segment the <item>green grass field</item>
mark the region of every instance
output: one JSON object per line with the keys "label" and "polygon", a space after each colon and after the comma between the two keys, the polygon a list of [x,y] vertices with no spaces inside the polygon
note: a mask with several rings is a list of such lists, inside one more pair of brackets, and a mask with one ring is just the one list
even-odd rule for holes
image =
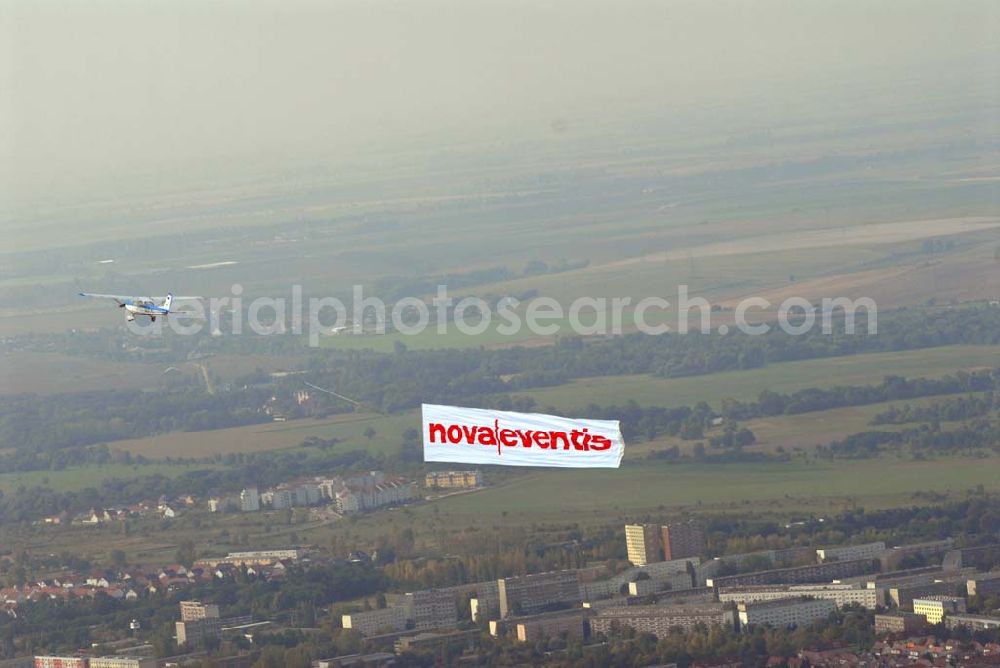
{"label": "green grass field", "polygon": [[599,377],[576,380],[565,385],[519,393],[535,398],[540,409],[550,406],[563,410],[582,409],[592,402],[602,405],[621,404],[633,399],[641,405],[679,406],[692,405],[702,400],[716,406],[723,398],[754,399],[764,389],[780,392],[792,392],[806,388],[877,384],[887,375],[898,375],[907,377],[936,376],[958,371],[995,366],[1000,362],[1000,346],[948,346],[921,350],[871,354],[774,364],[758,369],[679,378],[661,378],[645,375]]}

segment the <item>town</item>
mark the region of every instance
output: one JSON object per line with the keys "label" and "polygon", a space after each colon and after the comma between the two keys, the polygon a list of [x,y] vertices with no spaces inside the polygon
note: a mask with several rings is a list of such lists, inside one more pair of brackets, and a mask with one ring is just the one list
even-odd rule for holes
{"label": "town", "polygon": [[[265,583],[278,593],[296,578],[337,568],[379,569],[376,557],[360,548],[339,557],[314,546],[236,551],[182,565],[108,567],[86,574],[67,572],[0,590],[2,609],[14,619],[41,602],[108,599],[126,605],[143,601],[176,606],[168,656],[162,656],[138,618],[91,648],[33,654],[0,662],[3,668],[37,667],[146,668],[175,665],[256,666],[274,646],[268,639],[304,632],[308,637],[331,632],[350,653],[310,658],[314,667],[423,665],[420,660],[475,661],[488,643],[532,649],[550,657],[583,656],[605,650],[613,639],[670,639],[709,631],[728,638],[752,637],[763,628],[787,632],[844,623],[844,614],[861,620],[871,641],[834,642],[754,659],[775,666],[998,666],[1000,657],[1000,542],[960,547],[953,538],[891,546],[882,541],[815,547],[794,547],[706,557],[706,525],[699,520],[624,525],[626,563],[606,562],[401,593],[381,591],[340,615],[332,605],[325,623],[317,609],[299,619],[240,611],[233,604],[188,598],[191,593],[215,594],[229,585]],[[299,481],[257,494],[244,490],[240,497],[245,512],[332,501],[345,513],[411,500],[391,493],[379,504],[380,493],[415,486],[374,472],[329,484]],[[426,489],[476,488],[483,483],[480,471],[427,473]],[[678,662],[696,668],[745,666],[745,656],[691,657]]]}

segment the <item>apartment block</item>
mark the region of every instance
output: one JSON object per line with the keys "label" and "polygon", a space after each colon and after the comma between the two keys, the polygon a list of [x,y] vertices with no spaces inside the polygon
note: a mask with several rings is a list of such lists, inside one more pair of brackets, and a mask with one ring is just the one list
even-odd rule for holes
{"label": "apartment block", "polygon": [[212,618],[204,618],[175,622],[175,629],[176,641],[179,646],[187,646],[191,647],[203,645],[206,640],[221,637],[221,620],[217,617]]}
{"label": "apartment block", "polygon": [[181,618],[182,621],[194,621],[209,618],[219,618],[219,609],[217,605],[213,604],[203,604],[202,602],[193,600],[186,600],[179,603]]}
{"label": "apartment block", "polygon": [[89,664],[90,668],[157,668],[158,663],[156,659],[152,657],[109,656],[103,657],[95,657],[90,659]]}
{"label": "apartment block", "polygon": [[34,656],[34,668],[88,668],[88,658],[84,657],[47,655]]}
{"label": "apartment block", "polygon": [[474,595],[469,601],[472,620],[478,622],[481,617],[485,619],[500,614],[500,598],[497,580],[478,584],[482,585],[477,588]]}
{"label": "apartment block", "polygon": [[918,557],[922,559],[934,558],[939,556],[943,557],[945,553],[952,549],[954,542],[951,538],[943,540],[900,546],[887,549],[880,557],[882,571],[897,570],[908,557]]}
{"label": "apartment block", "polygon": [[890,613],[878,614],[874,615],[874,629],[877,634],[891,633],[896,634],[918,634],[924,631],[926,627],[926,620],[923,616],[908,612],[899,611],[895,611]]}
{"label": "apartment block", "polygon": [[952,596],[930,596],[922,598],[914,598],[913,603],[913,613],[924,616],[929,624],[937,624],[943,621],[946,615],[966,612],[966,602],[964,598]]}
{"label": "apartment block", "polygon": [[436,633],[426,632],[414,635],[407,635],[396,640],[393,647],[396,653],[400,654],[409,651],[425,651],[438,652],[442,651],[457,652],[474,649],[478,642],[479,630],[457,631],[445,633]]}
{"label": "apartment block", "polygon": [[516,626],[516,635],[519,642],[535,642],[565,635],[566,638],[580,640],[584,639],[584,615],[579,612],[568,614],[542,615],[534,618],[518,619]]}
{"label": "apartment block", "polygon": [[544,612],[552,606],[577,604],[581,603],[579,575],[577,571],[567,570],[498,579],[499,612],[502,619],[515,615],[529,615]]}
{"label": "apartment block", "polygon": [[260,510],[260,498],[256,487],[249,487],[242,490],[240,494],[240,509],[244,512],[255,512]]}
{"label": "apartment block", "polygon": [[402,631],[406,629],[409,618],[407,606],[395,606],[385,608],[342,615],[342,628],[356,630],[364,636],[370,636],[380,633]]}
{"label": "apartment block", "polygon": [[446,628],[453,628],[458,624],[456,597],[452,593],[446,590],[425,590],[406,594],[406,606],[408,610],[408,617],[413,623],[413,628],[420,630],[432,630]]}
{"label": "apartment block", "polygon": [[986,596],[1000,592],[1000,572],[988,574],[967,580],[967,592],[969,596]]}
{"label": "apartment block", "polygon": [[205,560],[220,563],[227,563],[237,565],[261,565],[272,564],[277,561],[291,560],[296,561],[306,554],[304,550],[297,548],[290,548],[288,549],[280,549],[245,551],[232,552],[228,553],[226,557],[216,560]]}
{"label": "apartment block", "polygon": [[693,584],[689,570],[690,566],[688,560],[663,561],[631,568],[610,578],[580,583],[581,599],[591,601],[617,596],[621,593],[623,588],[631,588],[631,583],[642,582],[648,583],[639,586],[655,591],[691,589]]}
{"label": "apartment block", "polygon": [[825,618],[837,608],[834,602],[827,599],[782,599],[771,601],[764,601],[752,603],[739,603],[737,608],[741,630],[764,625],[779,628],[808,625],[818,620]]}
{"label": "apartment block", "polygon": [[951,568],[974,567],[980,570],[989,571],[995,566],[1000,565],[1000,542],[981,546],[956,549],[950,551],[945,554],[942,564],[943,568]]}
{"label": "apartment block", "polygon": [[590,619],[591,632],[612,635],[628,628],[662,637],[669,633],[672,628],[681,628],[688,632],[700,624],[707,627],[718,626],[731,629],[735,628],[735,616],[730,606],[712,603],[701,605],[646,605],[603,607],[597,610],[595,616]]}
{"label": "apartment block", "polygon": [[635,566],[644,566],[655,562],[664,561],[661,548],[660,526],[649,524],[642,524],[638,525],[625,525],[625,531],[628,560]]}
{"label": "apartment block", "polygon": [[474,471],[439,471],[427,473],[425,477],[425,486],[428,488],[451,489],[465,489],[482,487],[483,481],[482,473],[476,470]]}
{"label": "apartment block", "polygon": [[766,585],[719,588],[717,599],[721,602],[754,602],[806,597],[831,600],[839,608],[848,605],[858,605],[871,610],[885,603],[885,591],[881,589],[868,589],[853,585],[834,584],[832,585]]}
{"label": "apartment block", "polygon": [[919,598],[926,598],[932,596],[948,596],[953,595],[967,584],[960,578],[947,578],[919,584],[906,584],[895,586],[889,586],[888,590],[891,601],[900,609],[912,610],[914,601]]}
{"label": "apartment block", "polygon": [[878,559],[886,549],[885,542],[879,541],[866,544],[817,549],[816,554],[818,561],[823,562],[835,560],[839,561],[843,560],[864,559]]}
{"label": "apartment block", "polygon": [[958,613],[945,616],[945,624],[950,628],[964,627],[973,630],[987,630],[1000,629],[1000,617],[993,617]]}
{"label": "apartment block", "polygon": [[834,561],[825,563],[755,572],[730,576],[707,578],[706,585],[714,588],[753,585],[822,583],[841,578],[859,575],[873,571],[874,566],[873,561],[869,559]]}
{"label": "apartment block", "polygon": [[698,557],[705,551],[705,535],[704,526],[697,522],[690,521],[682,523],[673,523],[665,525],[661,528],[661,532],[664,555],[664,559],[669,561],[691,557]]}

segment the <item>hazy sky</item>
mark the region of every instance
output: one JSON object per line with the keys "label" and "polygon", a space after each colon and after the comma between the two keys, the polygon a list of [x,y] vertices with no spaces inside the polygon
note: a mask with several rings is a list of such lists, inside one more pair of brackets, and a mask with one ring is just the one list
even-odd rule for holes
{"label": "hazy sky", "polygon": [[984,104],[995,103],[1000,3],[963,0],[884,2],[804,1],[768,2],[638,2],[575,0],[553,2],[449,0],[363,1],[102,2],[0,1],[0,198],[16,201],[88,190],[110,191],[130,175],[199,164],[221,165],[320,157],[333,160],[365,147],[388,150],[418,141],[496,140],[530,131],[557,118],[594,118],[625,123],[635,110],[663,108],[663,113],[722,102],[737,106],[745,99],[770,100],[776,113],[829,86],[830,99],[809,100],[816,106],[866,104],[839,81],[890,87],[897,81],[962,82],[981,89]]}

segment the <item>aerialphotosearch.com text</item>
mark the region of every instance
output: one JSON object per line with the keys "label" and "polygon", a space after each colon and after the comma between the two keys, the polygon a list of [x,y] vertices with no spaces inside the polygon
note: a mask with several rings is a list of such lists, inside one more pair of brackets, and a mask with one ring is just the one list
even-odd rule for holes
{"label": "aerialphotosearch.com text", "polygon": [[[165,325],[179,335],[192,335],[207,331],[214,335],[253,333],[261,336],[282,334],[305,335],[311,348],[319,345],[322,337],[397,333],[411,337],[431,329],[439,335],[455,330],[471,337],[491,332],[502,336],[572,334],[583,335],[615,335],[633,331],[656,336],[674,331],[727,334],[733,328],[747,335],[764,335],[776,326],[789,335],[803,335],[820,326],[822,333],[833,333],[835,321],[843,321],[843,333],[854,334],[857,322],[863,319],[865,333],[877,334],[877,304],[870,298],[826,297],[815,303],[803,297],[789,297],[776,304],[761,296],[749,296],[726,308],[711,305],[705,298],[689,295],[688,285],[679,285],[673,301],[660,296],[632,297],[578,297],[566,304],[551,297],[537,296],[520,300],[510,296],[491,301],[473,296],[451,298],[445,285],[439,285],[432,300],[405,297],[388,304],[377,296],[365,296],[363,286],[355,284],[349,304],[336,297],[304,297],[302,285],[293,285],[289,296],[244,298],[242,284],[233,284],[229,295],[186,301],[183,306],[186,315],[158,319],[138,318],[126,326],[137,335],[157,335]],[[723,316],[728,323],[713,325],[713,314]]]}

